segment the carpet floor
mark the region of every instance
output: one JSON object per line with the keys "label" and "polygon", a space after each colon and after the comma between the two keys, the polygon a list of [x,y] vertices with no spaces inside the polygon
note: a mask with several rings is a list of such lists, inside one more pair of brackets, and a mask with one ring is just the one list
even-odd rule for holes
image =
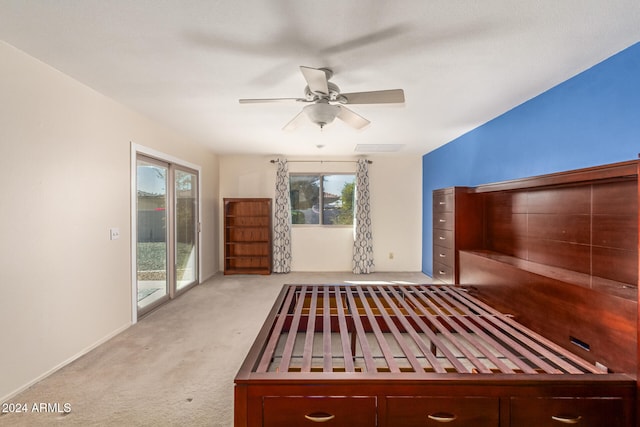
{"label": "carpet floor", "polygon": [[[370,281],[403,281],[417,283],[430,283],[432,279],[421,273],[375,273],[367,275],[322,272],[264,276],[216,276],[156,310],[125,331],[11,399],[10,403],[28,405],[27,413],[0,414],[0,426],[233,426],[233,379],[283,285],[300,283],[313,284]],[[34,411],[34,405],[47,409],[41,412]]]}

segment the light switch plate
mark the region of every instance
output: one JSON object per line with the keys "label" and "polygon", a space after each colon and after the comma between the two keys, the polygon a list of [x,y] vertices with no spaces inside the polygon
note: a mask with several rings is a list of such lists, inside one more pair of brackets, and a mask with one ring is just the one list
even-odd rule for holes
{"label": "light switch plate", "polygon": [[119,228],[110,228],[110,240],[115,240],[119,239],[120,235]]}

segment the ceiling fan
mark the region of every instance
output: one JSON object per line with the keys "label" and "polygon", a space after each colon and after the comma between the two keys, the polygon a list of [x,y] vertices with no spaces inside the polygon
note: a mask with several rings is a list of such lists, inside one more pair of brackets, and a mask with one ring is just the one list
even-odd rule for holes
{"label": "ceiling fan", "polygon": [[337,117],[356,129],[361,129],[371,122],[343,105],[348,104],[366,104],[405,103],[404,91],[400,89],[347,93],[341,93],[337,85],[329,81],[333,74],[332,70],[325,68],[318,69],[304,66],[299,67],[307,83],[304,92],[304,98],[278,98],[256,99],[240,99],[239,103],[254,103],[287,102],[293,101],[309,104],[304,107],[300,113],[284,126],[283,130],[294,130],[305,117],[321,128],[332,122]]}

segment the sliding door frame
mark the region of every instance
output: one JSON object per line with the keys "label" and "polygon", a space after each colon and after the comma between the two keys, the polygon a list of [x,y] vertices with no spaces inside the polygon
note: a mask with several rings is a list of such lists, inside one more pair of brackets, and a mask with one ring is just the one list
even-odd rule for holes
{"label": "sliding door frame", "polygon": [[[138,155],[148,157],[174,166],[184,171],[194,171],[197,175],[197,209],[198,221],[196,225],[197,231],[197,257],[196,261],[198,272],[196,282],[182,289],[176,293],[174,286],[169,286],[168,295],[172,298],[201,282],[202,272],[201,256],[202,238],[200,217],[202,217],[201,206],[201,166],[183,160],[154,149],[131,142],[131,164],[130,168],[131,174],[131,260],[131,323],[135,324],[138,320],[137,267],[137,165]],[[174,264],[175,256],[175,250],[172,246],[175,239],[175,228],[172,217],[172,224],[169,228],[169,240],[168,244],[169,254],[168,270],[172,277],[169,282],[175,282],[175,268]],[[173,188],[174,173],[170,172],[168,178],[169,205],[175,205],[175,200]],[[174,170],[170,166],[169,171]]]}

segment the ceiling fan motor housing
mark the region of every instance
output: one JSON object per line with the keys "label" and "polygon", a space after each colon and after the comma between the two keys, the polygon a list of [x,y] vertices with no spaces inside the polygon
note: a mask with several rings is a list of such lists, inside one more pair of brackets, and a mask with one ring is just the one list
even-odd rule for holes
{"label": "ceiling fan motor housing", "polygon": [[308,85],[304,88],[305,95],[305,99],[310,102],[316,101],[319,99],[326,99],[330,101],[336,101],[340,102],[340,91],[339,87],[335,84],[331,82],[327,82],[327,84],[329,91],[327,95],[320,93],[316,93],[312,92]]}

